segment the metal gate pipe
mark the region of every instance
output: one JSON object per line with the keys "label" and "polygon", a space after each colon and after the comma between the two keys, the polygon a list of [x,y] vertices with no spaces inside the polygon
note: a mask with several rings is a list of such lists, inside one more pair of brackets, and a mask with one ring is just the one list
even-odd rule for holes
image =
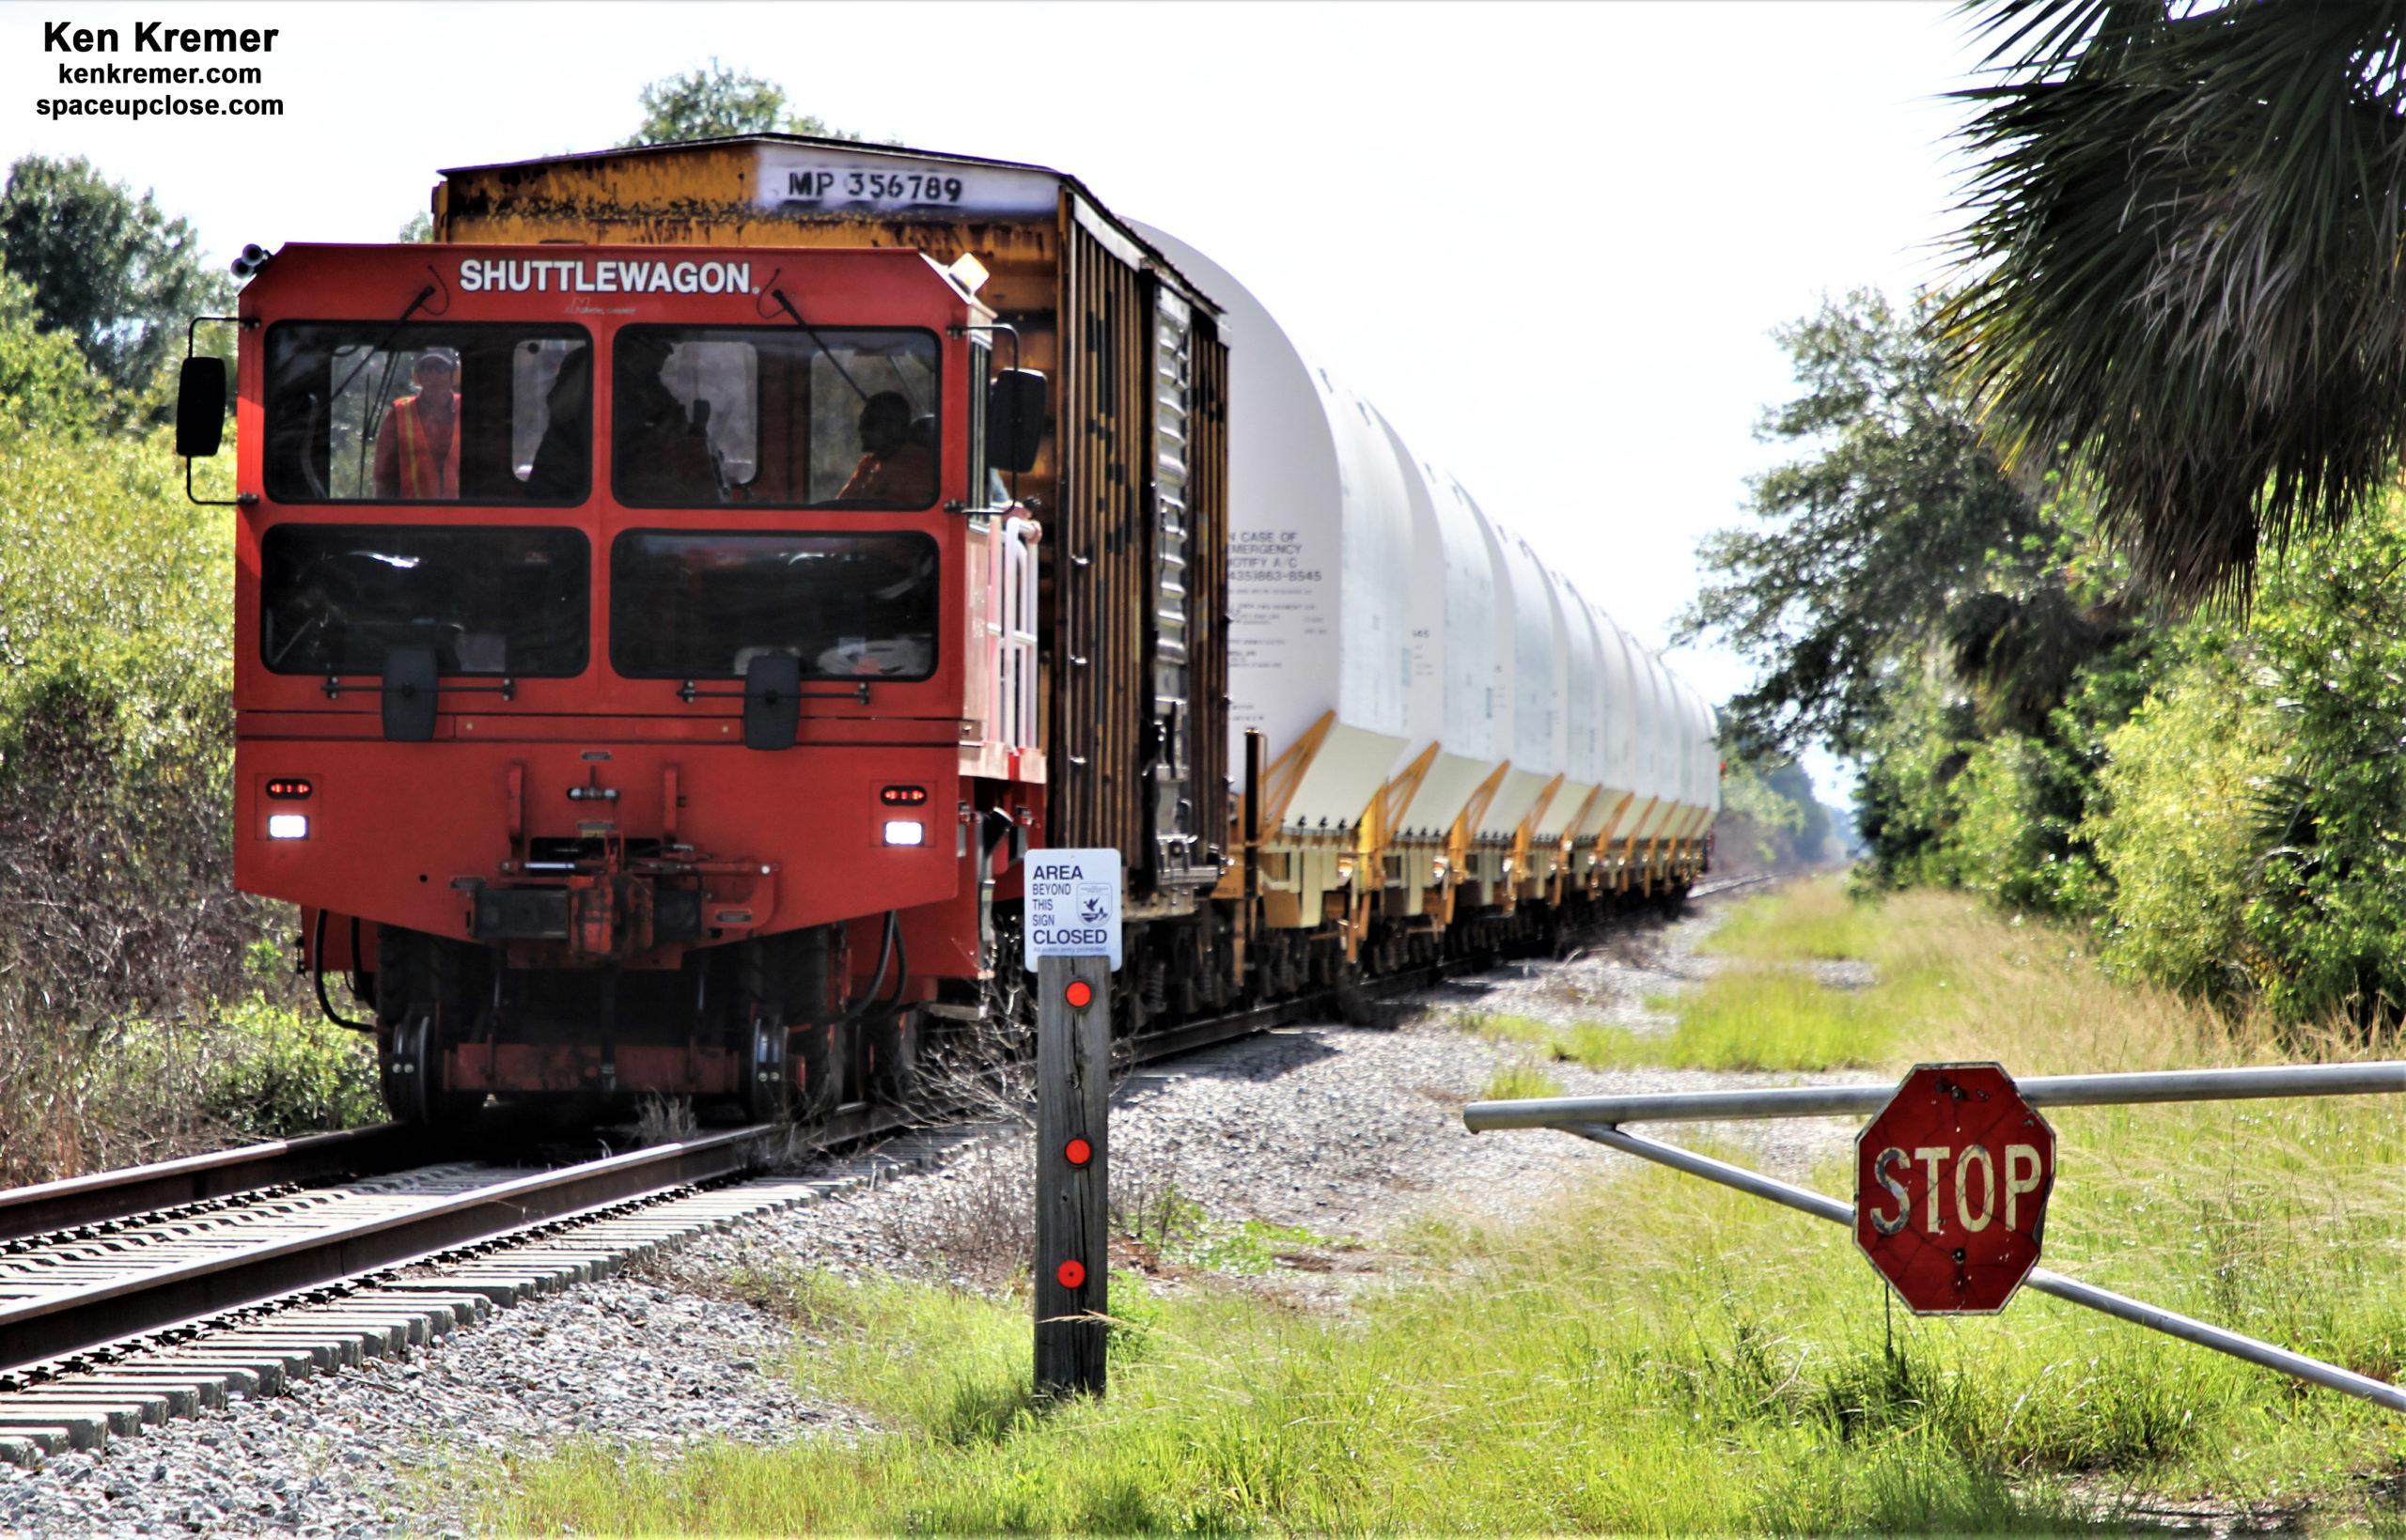
{"label": "metal gate pipe", "polygon": [[[2041,1292],[2312,1383],[2374,1402],[2395,1411],[2406,1412],[2406,1390],[2040,1268],[2033,1268],[2023,1282]],[[1835,1198],[1674,1145],[1628,1133],[1606,1123],[1561,1124],[1564,1130],[1632,1155],[1852,1228],[1854,1206]]]}
{"label": "metal gate pipe", "polygon": [[[1462,1112],[1470,1131],[1652,1121],[1711,1121],[1877,1113],[1896,1095],[1895,1084],[1790,1087],[1607,1097],[1473,1101]],[[2083,1106],[2391,1093],[2406,1093],[2406,1060],[2353,1064],[2250,1066],[2233,1068],[2018,1078],[2014,1083],[2025,1101],[2035,1107]]]}

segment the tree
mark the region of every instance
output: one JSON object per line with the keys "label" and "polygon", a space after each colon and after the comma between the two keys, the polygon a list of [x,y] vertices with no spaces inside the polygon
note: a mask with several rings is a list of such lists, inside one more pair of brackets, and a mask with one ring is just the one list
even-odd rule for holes
{"label": "tree", "polygon": [[639,98],[645,117],[635,134],[623,143],[631,147],[716,137],[779,132],[856,141],[862,136],[834,128],[816,116],[789,111],[787,92],[774,83],[726,67],[714,56],[707,67],[658,80],[644,87]]}
{"label": "tree", "polygon": [[0,266],[30,286],[41,330],[64,332],[75,340],[92,367],[118,389],[138,395],[179,346],[191,317],[228,309],[234,289],[229,280],[204,269],[198,239],[185,220],[166,218],[148,192],[137,200],[126,185],[109,182],[85,159],[59,161],[35,156],[16,161],[0,197]]}
{"label": "tree", "polygon": [[2008,462],[2027,469],[2061,453],[2096,482],[2106,530],[2129,548],[2138,582],[2176,602],[2220,597],[2245,602],[2260,548],[2341,525],[2388,482],[2406,439],[2406,0],[2347,4],[2288,0],[2197,7],[2122,0],[1985,0],[1990,65],[2004,81],[1964,95],[1984,105],[1965,139],[1985,163],[1973,183],[1960,254],[1972,278],[1942,316],[1951,363],[1980,394]]}
{"label": "tree", "polygon": [[1791,355],[1804,395],[1765,415],[1758,436],[1809,449],[1804,456],[1750,481],[1752,509],[1761,527],[1715,531],[1700,548],[1709,581],[1680,622],[1680,640],[1717,630],[1758,668],[1757,681],[1728,703],[1730,723],[1755,749],[1793,754],[1819,739],[1851,754],[1885,715],[1896,675],[1919,669],[1933,647],[1964,681],[1983,686],[1994,716],[2013,725],[2043,723],[2082,660],[2111,640],[2120,621],[2111,607],[2071,593],[2064,572],[2078,533],[2001,470],[1925,331],[1930,301],[1900,315],[1879,294],[1861,290],[1776,334]]}

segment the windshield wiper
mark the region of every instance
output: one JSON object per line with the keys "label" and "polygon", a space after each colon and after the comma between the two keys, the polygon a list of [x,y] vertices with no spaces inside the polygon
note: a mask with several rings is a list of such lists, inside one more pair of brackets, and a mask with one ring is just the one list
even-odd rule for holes
{"label": "windshield wiper", "polygon": [[847,384],[866,405],[870,396],[851,376],[837,353],[827,345],[818,330],[804,319],[782,288],[771,288],[772,296],[795,323],[812,339]]}
{"label": "windshield wiper", "polygon": [[386,347],[422,306],[438,292],[437,285],[430,284],[422,288],[382,339],[371,348],[330,397],[330,400],[338,400],[362,372],[382,354]]}

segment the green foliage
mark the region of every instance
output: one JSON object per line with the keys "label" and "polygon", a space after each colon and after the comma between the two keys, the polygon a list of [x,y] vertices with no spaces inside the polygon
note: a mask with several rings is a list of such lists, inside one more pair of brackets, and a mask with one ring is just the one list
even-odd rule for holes
{"label": "green foliage", "polygon": [[2039,499],[2005,477],[1982,442],[1973,406],[1952,387],[1924,328],[1934,302],[1925,298],[1901,314],[1878,293],[1860,291],[1778,333],[1804,393],[1766,415],[1758,436],[1803,450],[1803,457],[1752,480],[1752,510],[1761,527],[1716,531],[1699,550],[1711,579],[1681,620],[1682,638],[1715,630],[1758,667],[1757,680],[1726,708],[1737,739],[1792,754],[1820,738],[1843,754],[1856,752],[1883,719],[1893,680],[1939,643],[1958,676],[1988,686],[1999,710],[2019,724],[2044,719],[2081,660],[2117,638],[2121,620],[2072,567],[2086,510]]}
{"label": "green foliage", "polygon": [[1813,864],[1826,856],[1833,831],[1832,812],[1816,800],[1811,780],[1802,766],[1782,754],[1747,754],[1743,748],[1732,748],[1726,762],[1721,786],[1723,806],[1713,829],[1717,861],[1734,870],[1779,870]]}
{"label": "green foliage", "polygon": [[861,135],[834,128],[815,116],[789,110],[787,91],[775,83],[726,67],[714,56],[706,67],[658,80],[644,87],[639,98],[645,118],[633,136],[623,143],[630,147],[745,134],[782,132],[858,141]]}
{"label": "green foliage", "polygon": [[2393,5],[2138,6],[2100,0],[1985,0],[1993,85],[1965,94],[1982,108],[1963,136],[1977,160],[1959,254],[1971,281],[1944,316],[1951,359],[1976,384],[2017,460],[2069,455],[2102,489],[2113,532],[2133,551],[2139,582],[2175,601],[2245,593],[2260,547],[2331,529],[2371,505],[2393,481],[2406,437],[2406,12]]}
{"label": "green foliage", "polygon": [[2264,781],[2254,802],[2262,871],[2246,906],[2244,924],[2264,958],[2257,968],[2263,995],[2279,1014],[2301,1019],[2341,1011],[2360,1021],[2395,1022],[2406,1014],[2406,608],[2399,603],[2398,575],[2406,565],[2406,514],[2395,496],[2379,517],[2361,520],[2321,550],[2296,550],[2270,574],[2249,641],[2261,671],[2257,685],[2287,727],[2287,764]]}
{"label": "green foliage", "polygon": [[326,1022],[312,1004],[299,1011],[255,994],[222,1012],[219,1042],[210,1059],[200,1101],[205,1113],[240,1139],[265,1140],[365,1126],[383,1116],[373,1040]]}
{"label": "green foliage", "polygon": [[185,1150],[224,1131],[201,1103],[215,1036],[186,1025],[268,984],[289,994],[289,978],[261,979],[248,961],[278,909],[231,891],[231,526],[223,510],[192,506],[164,430],[139,434],[110,428],[139,415],[86,366],[66,332],[42,329],[27,286],[0,273],[0,1181],[71,1174],[102,1162]]}
{"label": "green foliage", "polygon": [[2111,873],[2115,889],[2102,929],[2105,958],[2130,973],[2193,993],[2230,1002],[2253,991],[2243,910],[2255,879],[2258,848],[2253,802],[2279,767],[2283,723],[2247,677],[2226,635],[2212,632],[2200,639],[2138,710],[2107,739],[2107,757],[2087,827],[2100,864]]}
{"label": "green foliage", "polygon": [[198,238],[184,219],[165,217],[147,192],[137,200],[127,186],[109,181],[86,161],[27,156],[14,163],[0,200],[0,266],[29,288],[41,331],[62,333],[75,341],[94,370],[117,391],[140,394],[180,348],[186,324],[195,315],[226,311],[234,289],[228,278],[206,270]]}

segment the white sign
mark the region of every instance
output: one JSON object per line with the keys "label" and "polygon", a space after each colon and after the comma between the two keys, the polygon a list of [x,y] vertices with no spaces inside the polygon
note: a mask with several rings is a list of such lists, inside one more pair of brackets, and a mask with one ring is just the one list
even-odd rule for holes
{"label": "white sign", "polygon": [[1057,215],[1060,178],[1040,168],[993,165],[892,152],[842,152],[817,147],[765,145],[759,150],[756,203],[763,209],[798,214],[930,211],[1023,216]]}
{"label": "white sign", "polygon": [[1024,966],[1033,972],[1041,957],[1108,957],[1114,972],[1121,967],[1121,871],[1119,851],[1112,848],[1067,849],[1032,849],[1025,858]]}

